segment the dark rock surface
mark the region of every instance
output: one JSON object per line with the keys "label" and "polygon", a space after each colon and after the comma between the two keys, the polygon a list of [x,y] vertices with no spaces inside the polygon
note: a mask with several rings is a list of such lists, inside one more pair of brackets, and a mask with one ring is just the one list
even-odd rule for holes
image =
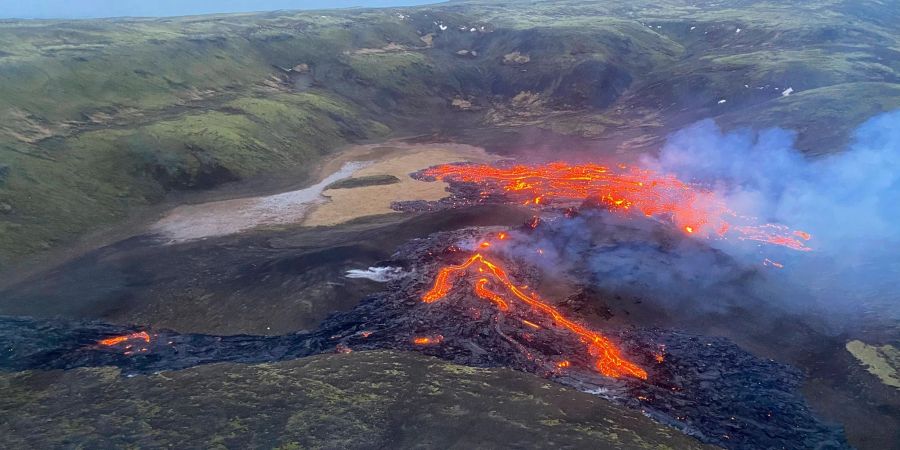
{"label": "dark rock surface", "polygon": [[[704,441],[729,448],[841,448],[848,447],[840,429],[820,422],[810,411],[798,390],[802,377],[800,371],[783,364],[753,356],[727,340],[656,329],[625,329],[603,333],[619,345],[625,355],[650,373],[647,381],[605,378],[593,369],[593,359],[578,338],[529,308],[517,307],[502,315],[491,303],[473,296],[468,289],[455,290],[437,303],[427,304],[419,300],[439,266],[459,263],[469,255],[456,244],[478,239],[494,229],[474,228],[440,233],[402,245],[389,265],[416,268],[388,284],[386,291],[368,297],[352,311],[332,315],[315,332],[278,336],[219,336],[182,334],[161,330],[150,330],[150,343],[135,339],[110,348],[97,345],[99,339],[140,331],[134,328],[88,323],[68,323],[9,318],[0,320],[0,335],[8,345],[0,359],[0,367],[9,370],[41,369],[45,370],[100,366],[118,366],[127,374],[145,374],[219,362],[255,363],[288,360],[325,352],[383,349],[415,350],[459,364],[478,367],[504,367],[535,374],[637,408],[661,422],[674,426]],[[506,270],[517,283],[535,283],[539,272],[527,263],[504,259]],[[421,346],[413,342],[416,337],[429,337],[438,343]],[[561,370],[557,362],[569,360],[572,366]],[[536,330],[524,323],[523,319],[541,326]]]}

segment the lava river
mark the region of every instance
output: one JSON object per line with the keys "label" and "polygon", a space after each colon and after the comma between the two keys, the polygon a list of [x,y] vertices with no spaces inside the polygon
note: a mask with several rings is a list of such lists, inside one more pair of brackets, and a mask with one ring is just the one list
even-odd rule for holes
{"label": "lava river", "polygon": [[611,210],[627,214],[634,212],[672,224],[686,233],[700,236],[725,238],[735,236],[740,239],[781,246],[800,251],[812,250],[807,244],[811,237],[808,233],[779,224],[759,223],[755,218],[741,215],[729,208],[715,192],[699,184],[683,181],[672,175],[620,164],[614,168],[592,163],[580,164],[555,162],[541,165],[515,165],[451,164],[432,167],[418,174],[423,178],[475,184],[481,189],[481,196],[486,197],[497,192],[503,192],[512,200],[538,206],[550,203],[582,203],[586,201],[599,201]]}
{"label": "lava river", "polygon": [[[477,279],[474,285],[474,293],[480,298],[494,302],[501,311],[506,311],[511,307],[506,298],[487,287],[489,283],[499,284],[516,299],[529,306],[546,317],[551,318],[555,323],[579,336],[588,346],[589,352],[597,357],[596,368],[606,376],[617,377],[628,375],[643,379],[647,378],[647,372],[624,358],[617,347],[604,336],[594,332],[563,316],[557,309],[542,301],[536,293],[524,293],[525,287],[516,286],[502,268],[479,253],[475,253],[461,265],[443,267],[437,274],[433,288],[424,294],[422,298],[426,303],[436,302],[446,296],[451,290],[454,277],[461,276],[471,270],[476,270]],[[481,246],[487,247],[491,244],[486,240]],[[534,323],[532,327],[541,327]]]}

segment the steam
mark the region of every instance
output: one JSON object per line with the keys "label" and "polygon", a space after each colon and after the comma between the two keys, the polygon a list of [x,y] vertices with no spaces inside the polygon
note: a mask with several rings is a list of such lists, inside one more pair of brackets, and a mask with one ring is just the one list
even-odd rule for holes
{"label": "steam", "polygon": [[831,333],[843,332],[873,320],[895,326],[900,319],[900,131],[900,110],[874,117],[859,127],[845,152],[818,158],[806,157],[794,147],[796,133],[783,129],[722,131],[709,119],[672,134],[658,155],[642,158],[643,166],[712,188],[736,213],[810,232],[812,252],[802,252],[736,239],[703,238],[676,233],[654,221],[597,211],[574,219],[555,221],[537,229],[537,236],[511,240],[508,250],[547,269],[570,273],[610,293],[656,297],[663,307],[689,315],[697,311],[713,315],[732,308],[751,308],[763,301],[774,309],[817,317]]}
{"label": "steam", "polygon": [[793,147],[795,133],[774,128],[757,133],[747,130],[730,133],[722,133],[712,121],[707,120],[674,134],[657,158],[646,158],[643,163],[657,170],[674,173],[682,178],[713,185],[734,209],[760,217],[767,221],[786,223],[793,227],[807,230],[815,235],[817,249],[830,254],[863,258],[889,241],[897,243],[900,233],[900,110],[872,118],[857,129],[848,151],[818,159],[808,159]]}
{"label": "steam", "polygon": [[358,269],[347,270],[345,277],[355,279],[368,279],[377,282],[384,283],[404,277],[404,271],[398,267],[386,266],[388,267],[370,267],[366,270]]}
{"label": "steam", "polygon": [[[776,256],[786,260],[788,277],[782,277],[780,287],[791,288],[791,295],[802,295],[802,290],[819,306],[831,312],[885,314],[892,320],[900,320],[900,293],[896,289],[900,273],[900,123],[900,110],[873,117],[856,130],[849,148],[844,152],[816,159],[807,158],[794,148],[795,133],[777,128],[756,132],[745,130],[725,134],[711,121],[704,121],[674,134],[656,158],[645,158],[644,164],[661,171],[675,173],[680,178],[709,184],[737,211],[759,217],[765,221],[782,223],[810,232],[815,239],[809,243],[816,251],[805,255],[785,253]],[[761,252],[773,253],[771,249],[757,249],[753,252],[729,242],[714,242],[715,246],[744,261]]]}

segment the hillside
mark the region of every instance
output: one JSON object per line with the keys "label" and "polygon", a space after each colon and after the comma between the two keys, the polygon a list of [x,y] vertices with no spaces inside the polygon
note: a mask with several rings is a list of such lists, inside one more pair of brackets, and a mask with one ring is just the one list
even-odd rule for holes
{"label": "hillside", "polygon": [[[0,402],[0,407],[17,408],[17,419],[0,425],[7,448],[34,446],[61,447],[75,441],[98,447],[156,447],[225,448],[242,447],[290,449],[306,448],[441,447],[449,445],[459,448],[498,446],[532,447],[549,445],[570,448],[596,446],[659,449],[689,449],[712,448],[630,410],[592,396],[506,369],[480,369],[458,366],[414,353],[380,351],[321,356],[291,362],[259,365],[226,364],[137,378],[122,378],[115,368],[81,369],[64,373],[26,372],[0,375],[0,383],[7,395]],[[200,415],[205,417],[203,426],[187,426]],[[52,422],[45,417],[45,410],[59,411]],[[85,397],[96,399],[86,408],[78,400]],[[259,404],[267,405],[261,414]]]}
{"label": "hillside", "polygon": [[[739,0],[456,0],[429,6],[98,20],[0,20],[0,391],[0,447],[372,448],[376,447],[757,448],[886,449],[900,446],[900,391],[894,382],[900,319],[896,290],[900,211],[900,9],[896,2],[843,0],[763,1]],[[750,133],[771,126],[794,131]]]}
{"label": "hillside", "polygon": [[0,22],[0,248],[0,269],[62,245],[179,193],[206,190],[230,182],[284,173],[297,183],[308,177],[321,158],[344,144],[396,135],[441,133],[462,141],[493,142],[488,136],[537,128],[546,133],[584,137],[627,150],[653,150],[668,131],[708,116],[727,126],[782,126],[798,130],[800,147],[813,156],[841,148],[850,129],[872,114],[900,106],[900,44],[891,28],[899,19],[895,10],[880,4],[822,0],[789,5],[759,2],[618,2],[464,1],[417,8],[240,14],[162,19]]}

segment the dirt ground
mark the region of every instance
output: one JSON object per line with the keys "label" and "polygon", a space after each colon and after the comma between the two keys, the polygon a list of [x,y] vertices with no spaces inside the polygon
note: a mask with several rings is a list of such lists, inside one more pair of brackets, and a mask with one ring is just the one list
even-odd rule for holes
{"label": "dirt ground", "polygon": [[[496,160],[481,148],[456,144],[417,144],[389,143],[385,144],[353,146],[343,151],[323,165],[317,177],[318,182],[305,188],[272,195],[258,196],[179,206],[167,213],[149,229],[175,242],[233,234],[261,227],[290,225],[325,226],[340,224],[358,218],[395,212],[390,207],[392,202],[408,200],[437,200],[446,196],[445,183],[428,183],[412,179],[410,173],[438,164],[468,161],[475,162]],[[332,183],[345,178],[392,174],[402,181],[391,185],[365,186],[349,189],[325,189]]]}
{"label": "dirt ground", "polygon": [[378,147],[372,150],[385,153],[373,163],[353,172],[352,177],[359,177],[381,175],[393,175],[402,181],[397,184],[366,186],[349,189],[328,189],[321,194],[328,199],[314,208],[302,223],[307,226],[326,226],[339,224],[361,217],[392,213],[391,203],[395,201],[420,200],[435,201],[447,196],[446,183],[440,182],[425,182],[413,179],[408,174],[435,165],[456,162],[488,162],[496,159],[480,148],[461,145],[442,145],[417,145],[390,147]]}

